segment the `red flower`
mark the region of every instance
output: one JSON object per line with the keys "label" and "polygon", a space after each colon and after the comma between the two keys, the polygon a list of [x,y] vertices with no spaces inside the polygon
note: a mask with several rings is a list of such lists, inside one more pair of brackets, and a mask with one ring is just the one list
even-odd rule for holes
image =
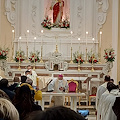
{"label": "red flower", "polygon": [[91,62],[91,60],[88,61]]}
{"label": "red flower", "polygon": [[106,56],[105,59],[108,59],[108,56]]}
{"label": "red flower", "polygon": [[94,63],[98,62],[96,61],[98,60],[94,60]]}
{"label": "red flower", "polygon": [[82,62],[83,62],[82,58],[81,61]]}
{"label": "red flower", "polygon": [[108,54],[106,53],[105,53],[106,55]]}
{"label": "red flower", "polygon": [[0,55],[3,55],[1,53],[0,51]]}
{"label": "red flower", "polygon": [[34,56],[33,54],[32,59]]}
{"label": "red flower", "polygon": [[16,59],[19,60],[19,58]]}

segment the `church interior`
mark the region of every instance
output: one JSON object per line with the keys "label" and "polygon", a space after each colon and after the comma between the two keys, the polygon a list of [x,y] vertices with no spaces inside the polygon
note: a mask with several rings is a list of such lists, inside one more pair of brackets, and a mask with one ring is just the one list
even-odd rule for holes
{"label": "church interior", "polygon": [[[66,80],[68,84],[72,82],[76,85],[74,93],[77,93],[69,95],[70,86],[66,91],[64,98],[64,105],[76,111],[81,110],[88,110],[89,114],[86,118],[86,120],[103,120],[96,117],[96,97],[99,86],[103,84],[106,75],[109,75],[112,80],[113,78],[115,86],[119,84],[120,78],[120,65],[119,61],[120,57],[119,55],[120,47],[120,5],[119,0],[0,0],[0,79],[4,78],[7,79],[10,85],[13,84],[13,79],[16,77],[20,78],[28,72],[27,67],[30,65],[37,75],[35,79],[36,80],[35,85],[40,90],[43,92],[42,97],[42,102],[38,100],[38,104],[45,107],[45,109],[49,108],[49,102],[52,101],[49,94],[47,93],[49,84],[53,79],[61,75]],[[53,92],[50,94],[54,96]],[[45,106],[43,105],[45,102]]]}

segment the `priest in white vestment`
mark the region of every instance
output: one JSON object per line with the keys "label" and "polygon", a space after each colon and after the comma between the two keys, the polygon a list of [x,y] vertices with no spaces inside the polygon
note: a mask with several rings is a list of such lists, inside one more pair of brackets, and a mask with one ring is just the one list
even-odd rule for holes
{"label": "priest in white vestment", "polygon": [[[67,80],[63,79],[63,75],[60,74],[58,77],[58,78],[53,79],[49,85],[48,86],[48,91],[52,91],[57,93],[61,93],[65,92],[68,88],[68,85]],[[63,105],[64,103],[64,99],[61,95],[60,98],[58,95],[57,97],[53,97],[54,102],[55,101],[54,105],[57,106]]]}
{"label": "priest in white vestment", "polygon": [[29,74],[25,75],[33,81],[33,87],[36,87],[37,86],[37,82],[36,81],[37,75],[35,71],[33,70],[32,69],[30,65],[27,66],[27,71],[29,71]]}
{"label": "priest in white vestment", "polygon": [[96,109],[97,109],[101,95],[107,90],[107,84],[110,80],[110,76],[108,75],[106,75],[104,80],[104,84],[100,85],[98,88],[96,96]]}
{"label": "priest in white vestment", "polygon": [[113,106],[117,96],[119,96],[120,93],[119,92],[118,86],[114,85],[114,84],[110,82],[107,84],[107,88],[110,93],[104,92],[106,93],[103,93],[100,99],[97,112],[97,120],[117,120],[117,118],[115,114],[112,109],[112,105]]}

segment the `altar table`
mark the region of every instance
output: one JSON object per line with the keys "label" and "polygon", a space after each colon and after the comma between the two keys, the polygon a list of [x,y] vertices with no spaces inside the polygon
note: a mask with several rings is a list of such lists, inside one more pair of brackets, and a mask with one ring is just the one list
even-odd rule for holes
{"label": "altar table", "polygon": [[41,106],[43,111],[44,109],[44,101],[45,103],[44,97],[49,96],[49,97],[54,96],[61,96],[65,97],[66,96],[70,96],[71,98],[71,106],[70,106],[72,110],[77,111],[77,97],[84,96],[85,96],[85,93],[60,93],[46,92],[42,92],[42,97]]}

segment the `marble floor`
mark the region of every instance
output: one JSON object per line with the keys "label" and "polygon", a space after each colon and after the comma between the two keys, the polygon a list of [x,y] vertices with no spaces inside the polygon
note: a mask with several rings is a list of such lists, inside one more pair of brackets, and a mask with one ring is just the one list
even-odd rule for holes
{"label": "marble floor", "polygon": [[88,118],[88,120],[96,120],[96,116],[94,115],[90,115],[86,118]]}

